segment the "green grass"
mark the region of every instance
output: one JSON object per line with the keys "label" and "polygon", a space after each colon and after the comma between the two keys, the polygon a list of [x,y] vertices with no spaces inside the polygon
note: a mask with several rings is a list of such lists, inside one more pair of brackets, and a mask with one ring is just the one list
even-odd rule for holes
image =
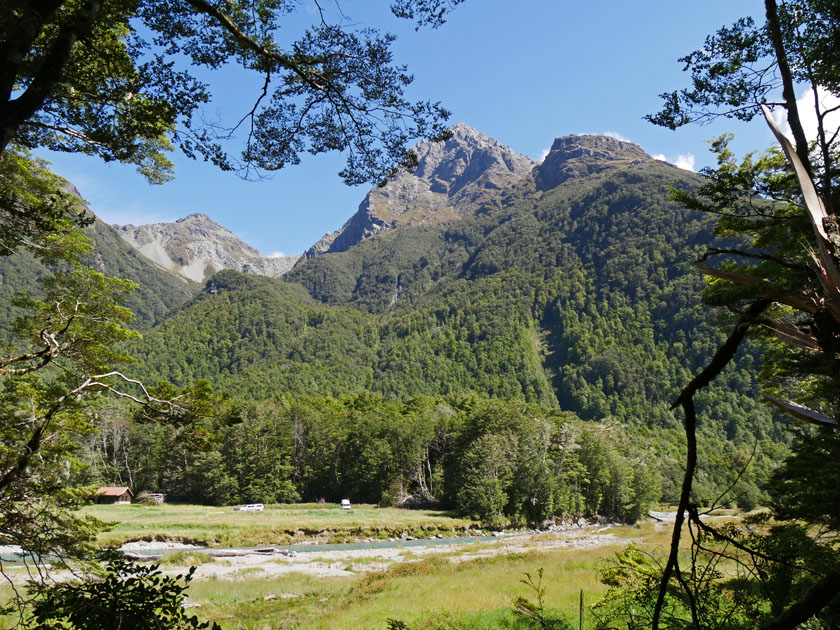
{"label": "green grass", "polygon": [[[383,572],[345,578],[318,579],[294,574],[276,579],[249,579],[232,582],[213,580],[196,581],[190,587],[190,600],[203,604],[195,610],[201,619],[217,621],[226,630],[256,630],[297,627],[301,630],[342,629],[385,629],[389,618],[397,618],[420,627],[429,622],[437,626],[447,622],[456,628],[507,628],[512,619],[509,610],[515,597],[533,595],[520,581],[526,572],[535,574],[541,566],[545,570],[546,600],[551,609],[575,612],[581,588],[588,603],[592,603],[606,590],[597,580],[597,568],[618,549],[603,549],[580,552],[531,553],[454,563],[444,558],[433,557],[422,561],[397,565]],[[285,593],[287,597],[265,600],[268,593]]]}
{"label": "green grass", "polygon": [[[506,542],[464,545],[449,553],[438,554],[421,561],[394,565],[383,571],[336,578],[321,578],[295,573],[273,578],[246,567],[233,579],[196,579],[189,585],[188,600],[201,605],[189,610],[203,620],[215,620],[226,630],[270,630],[292,628],[302,630],[385,629],[389,618],[401,619],[414,627],[429,630],[498,630],[515,628],[510,606],[517,596],[533,598],[533,594],[521,581],[526,572],[535,575],[540,568],[544,569],[547,607],[571,617],[576,615],[580,590],[584,591],[586,606],[594,603],[606,590],[598,581],[598,570],[632,539],[643,548],[659,555],[665,554],[672,530],[649,522],[636,526],[613,527],[606,532],[617,536],[615,544],[595,549],[566,548],[468,560],[463,555]],[[170,567],[214,561],[203,554],[186,550],[172,555]],[[373,556],[364,556],[347,562],[361,564],[379,561]],[[266,513],[293,512],[293,508],[276,508]],[[174,514],[183,516],[186,506],[174,506]],[[564,536],[542,536],[543,541]],[[143,514],[147,507],[134,510]]]}
{"label": "green grass", "polygon": [[178,566],[200,566],[204,564],[216,562],[216,558],[204,553],[192,551],[180,551],[170,554],[166,554],[156,562],[158,565],[165,566],[171,565]]}
{"label": "green grass", "polygon": [[450,534],[461,533],[477,524],[467,519],[458,518],[449,512],[380,508],[370,505],[359,505],[347,512],[335,504],[268,505],[263,512],[236,512],[233,508],[167,504],[156,506],[134,504],[130,505],[94,505],[83,508],[82,512],[112,524],[111,530],[100,535],[99,542],[104,546],[118,546],[125,541],[145,539],[173,540],[206,544],[210,546],[253,546],[267,544],[285,544],[317,537],[327,542],[342,542],[346,539],[397,537],[404,532],[420,537],[439,533]]}
{"label": "green grass", "polygon": [[[651,522],[637,527],[616,527],[608,530],[619,537],[615,544],[595,549],[561,549],[452,562],[467,551],[475,551],[488,545],[466,545],[452,553],[436,555],[421,561],[395,565],[384,571],[341,578],[319,579],[296,574],[274,579],[249,579],[226,582],[215,580],[196,581],[190,588],[191,600],[204,602],[196,611],[201,618],[219,622],[225,630],[265,630],[279,628],[294,628],[302,630],[364,630],[368,629],[385,630],[389,618],[401,619],[413,627],[431,630],[486,630],[515,628],[510,606],[517,596],[533,598],[533,594],[521,581],[526,572],[535,576],[540,567],[544,569],[547,607],[571,617],[576,616],[581,589],[587,606],[594,603],[607,590],[598,580],[598,570],[632,539],[643,548],[661,555],[667,552],[670,529],[657,529]],[[263,600],[266,593],[297,594],[294,598]],[[586,627],[593,627],[590,617]]]}
{"label": "green grass", "polygon": [[189,590],[189,601],[201,604],[199,608],[190,609],[203,620],[211,619],[217,622],[226,630],[269,630],[295,628],[305,619],[317,616],[343,599],[347,594],[354,578],[319,578],[297,574],[291,574],[278,578],[265,578],[253,577],[234,581],[214,579],[196,581],[191,584]]}

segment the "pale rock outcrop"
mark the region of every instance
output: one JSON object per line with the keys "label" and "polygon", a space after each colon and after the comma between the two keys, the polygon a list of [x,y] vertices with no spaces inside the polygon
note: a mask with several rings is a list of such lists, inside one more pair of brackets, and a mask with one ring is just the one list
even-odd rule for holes
{"label": "pale rock outcrop", "polygon": [[132,225],[114,226],[122,238],[145,256],[163,268],[195,281],[201,282],[214,273],[223,269],[230,269],[247,273],[277,277],[282,275],[294,266],[300,256],[267,257],[203,214],[195,213],[171,223],[161,223],[136,226]]}

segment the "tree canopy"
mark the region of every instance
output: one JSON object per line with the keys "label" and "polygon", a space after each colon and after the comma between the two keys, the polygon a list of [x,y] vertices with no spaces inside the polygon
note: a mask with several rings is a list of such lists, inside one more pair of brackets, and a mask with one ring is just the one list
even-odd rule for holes
{"label": "tree canopy", "polygon": [[[0,19],[0,153],[12,146],[78,152],[134,164],[153,183],[170,178],[173,166],[165,154],[175,145],[189,156],[212,161],[222,169],[253,173],[254,169],[275,170],[298,162],[303,152],[347,151],[347,164],[341,175],[349,184],[377,180],[407,158],[406,144],[414,138],[440,136],[447,113],[437,102],[407,100],[404,90],[413,80],[405,67],[394,62],[390,47],[395,37],[375,29],[349,26],[340,6],[335,21],[323,9],[313,22],[295,34],[290,22],[300,4],[289,0],[13,0],[2,4]],[[208,76],[230,64],[261,78],[262,85],[238,121],[206,120],[201,108],[213,98]],[[398,0],[390,8],[396,16],[434,27],[443,23],[447,12],[463,0]],[[230,155],[227,140],[240,130],[245,139],[239,156]]]}

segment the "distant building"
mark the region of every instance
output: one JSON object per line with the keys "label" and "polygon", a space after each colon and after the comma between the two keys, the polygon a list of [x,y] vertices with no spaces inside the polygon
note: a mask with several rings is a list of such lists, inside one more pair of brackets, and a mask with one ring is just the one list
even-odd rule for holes
{"label": "distant building", "polygon": [[97,503],[102,504],[118,504],[131,503],[133,496],[133,494],[128,487],[101,487],[96,490],[97,496],[98,494]]}

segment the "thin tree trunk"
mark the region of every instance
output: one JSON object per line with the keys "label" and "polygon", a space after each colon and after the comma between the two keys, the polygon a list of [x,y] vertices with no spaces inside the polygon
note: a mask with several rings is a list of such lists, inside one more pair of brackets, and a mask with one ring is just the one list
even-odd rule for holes
{"label": "thin tree trunk", "polygon": [[693,398],[697,391],[708,386],[734,357],[740,344],[750,327],[771,302],[768,300],[757,300],[742,315],[726,342],[720,347],[704,370],[699,374],[684,388],[671,408],[682,406],[685,414],[684,426],[686,437],[686,465],[679,503],[672,534],[670,551],[662,576],[653,614],[652,625],[653,630],[658,630],[666,593],[674,569],[678,567],[678,555],[682,529],[689,506],[694,473],[697,461],[696,438],[696,413]]}
{"label": "thin tree trunk", "polygon": [[797,154],[808,172],[809,176],[814,177],[809,158],[808,143],[800,119],[792,74],[787,57],[778,14],[778,8],[775,0],[765,0],[766,15],[769,34],[774,50],[783,85],[783,96],[787,110],[787,117],[789,126],[794,137]]}

